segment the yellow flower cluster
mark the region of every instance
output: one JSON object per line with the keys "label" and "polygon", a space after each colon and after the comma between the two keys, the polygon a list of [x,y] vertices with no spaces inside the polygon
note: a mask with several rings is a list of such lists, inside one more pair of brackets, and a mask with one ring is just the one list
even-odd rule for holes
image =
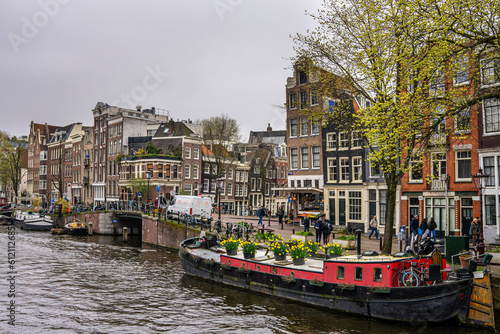
{"label": "yellow flower cluster", "polygon": [[345,249],[345,247],[337,243],[332,244],[330,243],[321,248],[326,254],[331,255],[342,255]]}
{"label": "yellow flower cluster", "polygon": [[221,243],[221,245],[225,247],[225,248],[229,250],[233,249],[237,249],[241,241],[230,238],[229,239],[223,240]]}
{"label": "yellow flower cluster", "polygon": [[312,253],[316,253],[320,248],[320,244],[316,242],[310,240],[306,242],[305,246],[311,254]]}
{"label": "yellow flower cluster", "polygon": [[239,241],[244,253],[252,253],[252,254],[256,252],[256,248],[257,248],[256,244],[254,242],[246,241],[241,241],[241,240]]}
{"label": "yellow flower cluster", "polygon": [[270,248],[275,255],[285,255],[288,253],[289,249],[288,245],[285,243],[281,241],[275,241],[270,244]]}
{"label": "yellow flower cluster", "polygon": [[298,242],[290,247],[290,255],[292,258],[293,259],[300,258],[304,258],[308,256],[309,252],[307,248],[302,241],[298,241]]}

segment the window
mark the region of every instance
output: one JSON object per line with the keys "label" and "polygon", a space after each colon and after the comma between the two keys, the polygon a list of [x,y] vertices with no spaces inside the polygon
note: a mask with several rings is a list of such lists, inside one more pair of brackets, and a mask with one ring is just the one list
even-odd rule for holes
{"label": "window", "polygon": [[328,169],[328,182],[336,182],[337,180],[337,165],[336,158],[329,158],[327,159]]}
{"label": "window", "polygon": [[199,179],[199,165],[193,165],[193,179]]}
{"label": "window", "polygon": [[307,108],[308,104],[308,96],[307,91],[301,91],[300,94],[300,109],[304,109]]}
{"label": "window", "polygon": [[321,164],[320,159],[320,147],[318,146],[313,146],[312,149],[312,163],[313,163],[312,167],[315,168],[320,168]]}
{"label": "window", "polygon": [[374,282],[382,282],[382,268],[374,268],[374,272],[373,279]]}
{"label": "window", "polygon": [[483,105],[485,118],[485,132],[487,133],[500,132],[500,99],[487,99],[483,101]]}
{"label": "window", "polygon": [[338,266],[337,269],[337,279],[342,279],[342,281],[345,277],[345,270],[343,266]]}
{"label": "window", "polygon": [[352,158],[353,172],[353,181],[362,181],[362,158],[360,157],[354,157]]}
{"label": "window", "polygon": [[355,280],[361,281],[362,279],[363,281],[363,268],[361,267],[355,267]]}
{"label": "window", "polygon": [[354,220],[360,221],[361,219],[361,191],[349,191],[349,219]]}
{"label": "window", "polygon": [[422,168],[423,170],[422,156],[420,155],[416,155],[411,158],[409,165],[410,163],[410,172],[409,174],[410,178],[410,182],[421,182],[423,181],[423,177]]}
{"label": "window", "polygon": [[233,170],[231,169],[230,168],[227,172],[227,179],[232,180],[233,178]]}
{"label": "window", "polygon": [[445,134],[446,128],[446,117],[442,117],[445,111],[442,107],[441,107],[436,108],[436,109],[432,125],[436,123],[440,123],[434,128],[433,132],[436,134]]}
{"label": "window", "polygon": [[380,177],[381,175],[381,170],[380,165],[379,163],[374,161],[371,158],[370,161],[370,177],[374,178],[376,177]]}
{"label": "window", "polygon": [[494,85],[500,83],[500,57],[496,57],[492,59],[485,59],[481,61],[481,82],[483,86],[487,86]]}
{"label": "window", "polygon": [[385,225],[386,214],[387,202],[387,190],[380,190],[379,193],[379,204],[380,214],[379,221],[380,225]]}
{"label": "window", "polygon": [[211,179],[210,182],[210,191],[211,193],[215,193],[216,191],[216,183],[214,179]]}
{"label": "window", "polygon": [[495,195],[485,195],[484,198],[485,204],[484,202],[485,208],[485,214],[486,212],[485,219],[485,224],[488,225],[496,225],[496,216]]}
{"label": "window", "polygon": [[296,137],[298,134],[298,128],[297,119],[290,119],[290,136],[292,137]]}
{"label": "window", "polygon": [[340,181],[349,181],[349,158],[340,158]]}
{"label": "window", "polygon": [[296,109],[297,105],[297,98],[296,93],[291,93],[289,96],[289,109]]}
{"label": "window", "polygon": [[309,148],[307,147],[302,147],[301,150],[301,169],[308,169],[309,167]]}
{"label": "window", "polygon": [[308,118],[306,117],[302,117],[300,120],[300,136],[307,136],[308,134]]}
{"label": "window", "polygon": [[456,166],[457,180],[464,180],[471,181],[471,151],[457,151],[456,154]]}
{"label": "window", "polygon": [[311,91],[311,104],[312,106],[320,104],[319,103],[319,99],[318,90],[316,89]]}
{"label": "window", "polygon": [[185,184],[184,187],[184,192],[190,195],[192,194],[192,185],[190,184]]}
{"label": "window", "polygon": [[290,148],[290,168],[293,169],[298,169],[298,155],[297,148]]}
{"label": "window", "polygon": [[340,132],[339,135],[339,148],[341,149],[345,149],[349,147],[349,133],[347,132]]}
{"label": "window", "polygon": [[199,152],[200,152],[199,148],[194,148],[193,153],[193,159],[198,160],[199,160]]}
{"label": "window", "polygon": [[47,160],[47,151],[40,151],[40,160],[43,161]]}
{"label": "window", "polygon": [[306,84],[307,80],[307,77],[305,72],[303,71],[299,71],[299,83],[300,85],[305,84]]}
{"label": "window", "polygon": [[460,57],[453,62],[454,66],[454,70],[456,71],[454,77],[454,85],[461,85],[468,84],[469,82],[469,59],[468,55],[461,55]]}
{"label": "window", "polygon": [[45,190],[47,185],[47,181],[45,180],[40,180],[39,183],[39,189],[41,190]]}
{"label": "window", "polygon": [[208,193],[209,191],[209,179],[204,179],[203,183],[203,187],[202,189],[203,191]]}
{"label": "window", "polygon": [[487,178],[486,186],[494,186],[495,184],[495,176],[494,161],[494,157],[484,157],[483,160],[483,169],[485,174],[489,175],[488,180]]}
{"label": "window", "polygon": [[445,86],[444,75],[443,71],[440,69],[436,69],[433,75],[430,80],[429,87],[429,88],[431,95],[436,96],[441,96],[444,91]]}
{"label": "window", "polygon": [[47,167],[46,165],[42,165],[41,164],[40,169],[39,175],[47,175]]}
{"label": "window", "polygon": [[165,178],[169,179],[170,177],[170,165],[165,165]]}
{"label": "window", "polygon": [[319,122],[317,121],[311,121],[311,134],[314,135],[320,134],[319,133]]}
{"label": "window", "polygon": [[470,133],[471,129],[470,116],[470,108],[465,108],[467,109],[462,110],[456,115],[455,120],[455,133]]}
{"label": "window", "polygon": [[176,179],[178,178],[178,165],[174,165],[173,168],[173,178]]}
{"label": "window", "polygon": [[191,147],[186,147],[185,150],[185,157],[186,159],[190,159],[191,157]]}
{"label": "window", "polygon": [[163,178],[163,166],[162,164],[158,164],[158,178]]}
{"label": "window", "polygon": [[232,183],[228,183],[227,186],[227,194],[228,196],[232,196],[233,191],[232,189],[233,185]]}
{"label": "window", "polygon": [[434,178],[438,179],[442,175],[446,174],[446,154],[444,153],[434,153],[436,154],[432,154],[432,174]]}
{"label": "window", "polygon": [[358,148],[356,147],[362,147],[362,140],[360,131],[353,131],[352,134],[352,147]]}
{"label": "window", "polygon": [[327,133],[326,136],[326,151],[335,150],[337,146],[337,133]]}

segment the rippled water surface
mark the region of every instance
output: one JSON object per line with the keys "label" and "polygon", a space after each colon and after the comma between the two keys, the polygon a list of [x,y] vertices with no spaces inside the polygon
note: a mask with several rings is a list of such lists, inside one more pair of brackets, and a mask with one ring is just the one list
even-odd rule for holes
{"label": "rippled water surface", "polygon": [[104,236],[79,237],[67,236],[56,236],[43,232],[29,232],[16,229],[16,298],[16,327],[7,324],[7,306],[12,298],[8,298],[7,227],[1,226],[0,231],[0,269],[2,277],[0,281],[0,333],[248,333],[446,333],[452,331],[456,333],[477,333],[477,330],[461,327],[453,323],[438,326],[406,325],[364,319],[358,316],[336,314],[219,285],[184,275],[177,253],[148,247],[140,248],[140,239],[124,246],[119,238]]}

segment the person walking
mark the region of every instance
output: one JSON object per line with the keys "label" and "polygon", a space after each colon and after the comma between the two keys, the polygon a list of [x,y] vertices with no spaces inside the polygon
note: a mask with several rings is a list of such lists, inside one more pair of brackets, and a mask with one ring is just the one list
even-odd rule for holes
{"label": "person walking", "polygon": [[257,210],[257,215],[259,218],[258,225],[264,226],[263,225],[263,224],[262,220],[265,214],[265,211],[263,206],[262,205],[258,211]]}
{"label": "person walking", "polygon": [[283,223],[284,211],[283,206],[280,206],[278,210],[277,209],[277,213],[279,221],[280,227]]}
{"label": "person walking", "polygon": [[323,241],[324,245],[327,245],[329,243],[330,235],[333,229],[333,227],[330,221],[331,220],[325,219],[324,223],[323,234]]}
{"label": "person walking", "polygon": [[321,238],[323,226],[323,223],[320,216],[316,222],[315,224],[316,240],[317,243],[321,243]]}
{"label": "person walking", "polygon": [[474,248],[476,246],[478,242],[479,230],[478,217],[477,217],[472,221],[469,233],[472,237],[472,244]]}
{"label": "person walking", "polygon": [[437,227],[437,225],[433,217],[431,217],[429,221],[428,228],[429,233],[429,237],[433,238],[434,242],[436,242],[436,234],[435,230]]}
{"label": "person walking", "polygon": [[418,215],[415,215],[411,221],[410,224],[411,235],[410,239],[411,245],[411,250],[414,251],[416,250],[418,242],[418,235],[419,237],[418,230],[419,228]]}
{"label": "person walking", "polygon": [[310,220],[308,216],[307,215],[304,217],[303,224],[304,228],[304,232],[309,232],[310,224]]}
{"label": "person walking", "polygon": [[371,239],[371,235],[372,236],[374,232],[377,240],[378,240],[378,224],[377,217],[375,214],[369,224],[371,229],[371,232],[369,236],[369,239]]}
{"label": "person walking", "polygon": [[427,218],[424,218],[421,223],[419,229],[420,227],[421,232],[421,236],[420,240],[424,240],[428,235],[429,234],[428,227]]}

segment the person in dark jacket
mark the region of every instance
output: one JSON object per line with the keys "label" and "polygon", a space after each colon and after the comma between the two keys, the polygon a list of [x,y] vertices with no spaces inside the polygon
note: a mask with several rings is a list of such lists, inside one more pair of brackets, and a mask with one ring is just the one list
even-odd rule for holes
{"label": "person in dark jacket", "polygon": [[279,218],[279,223],[281,226],[283,222],[284,212],[283,206],[279,206],[281,207],[277,210],[278,220]]}
{"label": "person in dark jacket", "polygon": [[323,241],[324,245],[327,245],[329,242],[330,235],[333,229],[333,227],[330,221],[331,220],[325,219],[323,226],[323,232],[322,230],[323,236]]}
{"label": "person in dark jacket", "polygon": [[418,236],[419,236],[418,232],[419,226],[418,215],[415,215],[411,221],[410,224],[411,235],[410,239],[411,245],[411,249],[414,251],[416,251],[418,244]]}
{"label": "person in dark jacket", "polygon": [[322,221],[319,217],[315,224],[316,237],[316,241],[317,243],[321,243],[321,238],[323,226],[323,222]]}
{"label": "person in dark jacket", "polygon": [[429,233],[428,228],[427,218],[424,218],[421,223],[419,227],[421,231],[421,236],[420,240],[422,240],[426,238],[427,237]]}
{"label": "person in dark jacket", "polygon": [[265,210],[263,206],[261,206],[257,213],[257,215],[259,218],[258,225],[262,225],[263,226],[262,218],[265,216]]}
{"label": "person in dark jacket", "polygon": [[434,218],[431,217],[429,221],[428,229],[429,231],[429,237],[433,238],[434,242],[436,242],[436,235],[435,230],[437,227],[437,225],[434,219]]}

